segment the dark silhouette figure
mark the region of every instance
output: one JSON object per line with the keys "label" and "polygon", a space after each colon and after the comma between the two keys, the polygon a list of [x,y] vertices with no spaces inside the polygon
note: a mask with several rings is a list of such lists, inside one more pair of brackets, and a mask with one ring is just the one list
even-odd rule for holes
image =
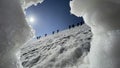
{"label": "dark silhouette figure", "polygon": [[57,33],[59,33],[59,30],[57,30]]}
{"label": "dark silhouette figure", "polygon": [[41,37],[42,36],[39,36],[39,40]]}
{"label": "dark silhouette figure", "polygon": [[81,23],[77,23],[77,26],[81,25],[79,24]]}
{"label": "dark silhouette figure", "polygon": [[84,24],[83,23],[83,21],[79,22],[82,23],[80,25]]}
{"label": "dark silhouette figure", "polygon": [[80,17],[82,18],[81,24],[82,26],[85,22],[83,18],[84,17]]}
{"label": "dark silhouette figure", "polygon": [[45,38],[47,35],[48,34],[45,34]]}
{"label": "dark silhouette figure", "polygon": [[84,23],[84,21],[82,21],[82,26]]}
{"label": "dark silhouette figure", "polygon": [[69,29],[71,29],[71,25],[69,25]]}
{"label": "dark silhouette figure", "polygon": [[72,27],[73,28],[76,26],[73,24]]}
{"label": "dark silhouette figure", "polygon": [[39,37],[36,38],[39,39]]}
{"label": "dark silhouette figure", "polygon": [[42,36],[38,36],[37,39],[40,39],[41,37]]}
{"label": "dark silhouette figure", "polygon": [[55,34],[55,31],[53,31],[52,34]]}

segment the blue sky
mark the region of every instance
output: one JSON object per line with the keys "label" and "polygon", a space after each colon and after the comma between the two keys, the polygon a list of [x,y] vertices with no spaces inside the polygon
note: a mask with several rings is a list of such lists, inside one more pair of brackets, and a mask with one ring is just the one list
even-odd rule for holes
{"label": "blue sky", "polygon": [[68,28],[70,24],[71,25],[73,24],[80,23],[83,19],[81,17],[77,17],[74,15],[70,13],[70,9],[69,2],[71,0],[46,0],[41,4],[36,5],[38,6],[34,6],[34,5],[25,10],[26,12],[26,17],[28,18],[32,17],[36,20],[33,22],[32,22],[31,26],[32,26],[36,33],[36,36],[43,36],[45,34],[52,34],[52,31],[56,31],[58,28],[60,31]]}

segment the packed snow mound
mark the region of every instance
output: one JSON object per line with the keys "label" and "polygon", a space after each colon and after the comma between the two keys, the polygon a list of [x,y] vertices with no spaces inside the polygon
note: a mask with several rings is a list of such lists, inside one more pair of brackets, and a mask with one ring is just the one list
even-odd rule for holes
{"label": "packed snow mound", "polygon": [[17,58],[16,53],[19,49],[19,47],[23,45],[27,41],[31,38],[32,38],[33,35],[32,30],[27,23],[25,19],[25,18],[22,8],[21,10],[21,6],[18,0],[0,0],[0,68],[18,68],[19,66],[20,65],[16,62],[18,61]]}
{"label": "packed snow mound", "polygon": [[33,5],[38,5],[36,4],[41,3],[45,0],[20,0],[21,4],[23,9],[27,9],[29,7]]}
{"label": "packed snow mound", "polygon": [[20,60],[23,67],[24,68],[88,68],[89,62],[88,58],[88,54],[90,50],[90,43],[92,35],[90,27],[88,27],[88,26],[84,24],[84,25],[70,29],[65,30],[60,32],[53,35],[50,35],[46,37],[43,37],[36,41],[32,42],[28,42],[25,46],[21,48],[21,55]]}
{"label": "packed snow mound", "polygon": [[83,16],[85,22],[89,27],[90,25],[93,34],[96,35],[108,32],[109,31],[115,30],[119,30],[120,28],[120,22],[119,24],[120,20],[120,16],[119,11],[120,13],[120,6],[119,8],[120,4],[120,0],[73,0],[70,2],[71,12],[71,13],[77,16]]}
{"label": "packed snow mound", "polygon": [[90,58],[90,68],[120,68],[120,13],[119,15],[120,9],[120,0],[72,0],[70,3],[71,9],[71,13],[76,15],[77,16],[83,16],[85,22],[90,28],[91,26],[91,30],[93,34],[92,43],[91,41]]}

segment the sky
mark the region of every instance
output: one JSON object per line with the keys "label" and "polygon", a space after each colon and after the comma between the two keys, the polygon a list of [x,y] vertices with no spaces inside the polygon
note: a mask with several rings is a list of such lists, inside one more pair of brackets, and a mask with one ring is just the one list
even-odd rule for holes
{"label": "sky", "polygon": [[26,9],[25,8],[26,16],[29,21],[28,21],[32,27],[35,31],[35,35],[38,36],[43,36],[45,34],[52,34],[53,31],[59,30],[61,31],[68,28],[70,24],[71,25],[74,24],[79,23],[84,20],[80,17],[77,17],[74,15],[70,13],[70,8],[69,4],[70,0],[46,0],[41,4],[37,4],[37,6],[33,5],[30,7]]}

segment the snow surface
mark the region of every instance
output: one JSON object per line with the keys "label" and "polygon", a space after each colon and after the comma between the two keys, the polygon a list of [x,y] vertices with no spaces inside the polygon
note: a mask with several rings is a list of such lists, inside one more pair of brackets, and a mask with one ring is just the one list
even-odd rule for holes
{"label": "snow surface", "polygon": [[84,25],[70,29],[65,30],[60,32],[53,35],[50,35],[46,37],[42,37],[42,38],[33,42],[29,42],[23,47],[21,49],[20,56],[21,54],[20,60],[23,67],[24,68],[88,68],[89,64],[88,55],[89,50],[90,52],[90,43],[92,35],[91,30],[85,23]]}
{"label": "snow surface", "polygon": [[36,4],[41,3],[45,0],[20,0],[21,4],[23,9],[27,9],[29,7],[33,5],[38,5]]}
{"label": "snow surface", "polygon": [[85,22],[90,28],[91,26],[91,30],[93,34],[93,37],[91,43],[91,48],[89,56],[90,56],[90,68],[120,68],[120,13],[119,15],[120,11],[120,0],[72,0],[70,3],[71,9],[71,13],[74,14],[79,17],[79,16],[83,16]]}
{"label": "snow surface", "polygon": [[21,46],[32,37],[33,34],[31,29],[27,23],[25,19],[25,17],[22,9],[20,4],[18,0],[0,0],[0,68],[17,68],[19,64],[17,63],[17,59],[18,59],[16,55],[16,53],[19,49],[20,45]]}

